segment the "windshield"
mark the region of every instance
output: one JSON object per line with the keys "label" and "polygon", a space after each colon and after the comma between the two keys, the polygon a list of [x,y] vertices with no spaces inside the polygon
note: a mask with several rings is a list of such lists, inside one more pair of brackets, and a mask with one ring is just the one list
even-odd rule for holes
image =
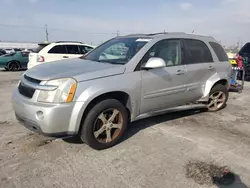
{"label": "windshield", "polygon": [[138,38],[114,38],[98,47],[90,52],[89,54],[83,57],[84,59],[93,61],[110,63],[115,64],[125,64],[143,47],[147,42],[151,40],[150,38],[142,38],[144,39]]}

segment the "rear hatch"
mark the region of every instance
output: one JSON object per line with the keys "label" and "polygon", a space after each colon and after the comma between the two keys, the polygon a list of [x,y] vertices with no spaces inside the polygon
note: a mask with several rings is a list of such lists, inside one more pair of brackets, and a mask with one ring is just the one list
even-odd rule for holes
{"label": "rear hatch", "polygon": [[29,53],[29,62],[33,62],[31,63],[37,62],[38,53],[45,47],[50,44],[48,43],[40,43],[42,44],[38,44],[38,47],[34,49],[33,49],[31,53]]}

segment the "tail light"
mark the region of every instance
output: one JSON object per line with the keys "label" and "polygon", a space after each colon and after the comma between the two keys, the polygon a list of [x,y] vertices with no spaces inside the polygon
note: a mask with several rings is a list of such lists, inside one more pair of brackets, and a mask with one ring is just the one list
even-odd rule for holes
{"label": "tail light", "polygon": [[44,56],[38,55],[37,58],[37,62],[44,62],[45,60]]}

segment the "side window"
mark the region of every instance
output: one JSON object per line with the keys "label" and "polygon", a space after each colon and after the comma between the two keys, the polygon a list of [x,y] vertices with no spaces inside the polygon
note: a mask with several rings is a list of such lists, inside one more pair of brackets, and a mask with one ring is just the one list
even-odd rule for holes
{"label": "side window", "polygon": [[228,57],[225,51],[221,45],[217,43],[213,42],[209,42],[209,43],[213,49],[217,56],[220,62],[221,61],[228,61]]}
{"label": "side window", "polygon": [[64,45],[56,45],[58,46],[54,46],[51,50],[50,49],[48,53],[59,54],[66,54],[66,49]]}
{"label": "side window", "polygon": [[155,44],[146,54],[143,58],[142,61],[142,65],[146,63],[151,57],[157,57],[162,58],[165,62],[167,67],[168,66],[176,66],[181,64],[181,41],[177,39],[173,39],[175,40],[163,40]]}
{"label": "side window", "polygon": [[92,50],[94,48],[90,47],[81,45],[79,46],[78,46],[80,50],[80,54],[85,54]]}
{"label": "side window", "polygon": [[188,39],[184,39],[184,43],[186,50],[186,59],[188,64],[203,63],[213,62],[213,59],[211,53],[209,49],[205,43],[199,40]]}
{"label": "side window", "polygon": [[240,51],[240,54],[250,54],[250,43],[248,43],[244,45]]}
{"label": "side window", "polygon": [[76,45],[66,45],[67,53],[68,54],[80,54],[79,51],[78,46]]}

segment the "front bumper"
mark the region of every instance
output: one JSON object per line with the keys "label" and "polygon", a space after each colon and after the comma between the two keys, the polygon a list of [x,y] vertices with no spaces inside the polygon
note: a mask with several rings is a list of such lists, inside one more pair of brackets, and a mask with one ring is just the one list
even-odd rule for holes
{"label": "front bumper", "polygon": [[78,108],[80,104],[76,102],[69,103],[63,104],[48,104],[44,103],[32,102],[27,98],[23,96],[19,93],[17,89],[13,93],[12,99],[13,103],[13,108],[15,112],[17,120],[23,125],[27,128],[33,131],[37,132],[46,136],[57,137],[72,136],[77,134],[79,128],[78,121],[80,113],[76,113]]}

